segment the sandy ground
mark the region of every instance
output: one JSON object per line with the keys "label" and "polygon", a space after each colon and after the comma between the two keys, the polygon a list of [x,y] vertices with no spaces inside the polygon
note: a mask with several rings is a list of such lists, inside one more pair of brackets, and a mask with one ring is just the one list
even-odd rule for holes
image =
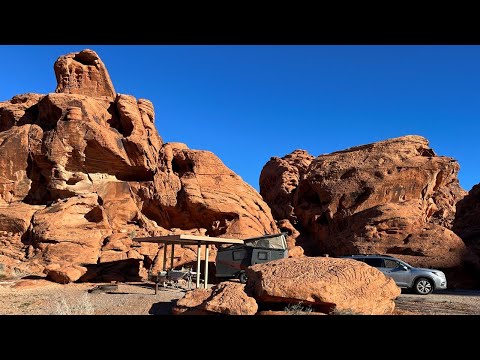
{"label": "sandy ground", "polygon": [[[41,280],[0,281],[0,315],[8,315],[12,314],[23,315],[29,314],[46,315],[62,315],[66,314],[81,315],[146,315],[150,314],[159,315],[169,315],[176,300],[183,297],[185,293],[184,289],[164,288],[160,287],[157,296],[152,283],[127,283],[118,284],[118,289],[114,291],[97,293],[88,293],[88,289],[92,289],[100,284],[87,283],[62,285],[39,279]],[[457,291],[444,291],[425,296],[403,292],[396,301],[395,315],[480,315],[480,291],[455,290]]]}
{"label": "sandy ground", "polygon": [[480,315],[480,290],[460,290],[450,291],[441,291],[425,296],[404,292],[403,291],[400,297],[396,299],[396,314],[427,315]]}
{"label": "sandy ground", "polygon": [[105,293],[88,293],[89,289],[95,288],[98,284],[86,283],[61,285],[42,280],[26,280],[18,282],[6,281],[0,282],[0,315],[12,314],[63,315],[144,315],[153,314],[157,315],[170,314],[174,301],[184,296],[185,290],[170,288],[160,288],[156,296],[153,284],[143,283],[118,284],[118,290]]}

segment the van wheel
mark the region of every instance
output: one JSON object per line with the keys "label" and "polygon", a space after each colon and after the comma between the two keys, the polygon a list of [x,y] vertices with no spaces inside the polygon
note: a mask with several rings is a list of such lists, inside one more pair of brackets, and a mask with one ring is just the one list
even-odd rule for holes
{"label": "van wheel", "polygon": [[248,279],[248,278],[245,272],[241,272],[239,276],[239,279],[242,284],[246,284]]}
{"label": "van wheel", "polygon": [[414,287],[414,291],[418,294],[422,295],[426,295],[430,294],[433,290],[433,286],[432,281],[426,278],[420,278],[415,281]]}

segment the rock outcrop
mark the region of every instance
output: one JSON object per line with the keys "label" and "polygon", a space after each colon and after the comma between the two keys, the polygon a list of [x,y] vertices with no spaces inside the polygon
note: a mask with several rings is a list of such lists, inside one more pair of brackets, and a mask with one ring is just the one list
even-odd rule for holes
{"label": "rock outcrop", "polygon": [[[18,95],[0,104],[0,269],[5,274],[46,272],[49,278],[59,282],[105,280],[121,280],[130,275],[135,279],[146,275],[145,269],[162,263],[163,253],[156,244],[136,243],[134,237],[183,233],[245,238],[278,232],[269,208],[258,193],[225,165],[212,152],[193,150],[180,143],[164,143],[156,130],[153,104],[148,100],[116,93],[105,66],[93,50],[85,50],[59,57],[54,67],[58,83],[55,93]],[[194,260],[193,249],[177,247],[174,267]]]}
{"label": "rock outcrop", "polygon": [[[279,221],[287,217],[302,234],[302,245],[308,254],[315,255],[326,253],[333,255],[343,255],[359,253],[382,253],[391,254],[418,266],[448,268],[459,266],[466,251],[463,241],[451,230],[455,216],[456,204],[465,194],[457,179],[459,165],[454,159],[436,155],[425,138],[418,136],[405,136],[319,156],[313,159],[302,151],[293,153],[282,159],[274,158],[263,168],[261,179],[261,192]],[[283,201],[271,200],[279,196]],[[282,181],[275,182],[271,179],[286,179]]]}
{"label": "rock outcrop", "polygon": [[453,229],[468,245],[476,245],[477,243],[480,249],[480,184],[476,184],[462,200],[457,203],[457,210],[455,220],[453,224]]}
{"label": "rock outcrop", "polygon": [[240,315],[254,315],[258,310],[258,306],[254,298],[250,297],[244,290],[246,285],[232,282],[223,282],[208,289],[197,289],[187,292],[184,298],[180,299],[172,310],[175,315],[202,315],[211,314]]}
{"label": "rock outcrop", "polygon": [[301,179],[306,173],[314,157],[303,150],[296,150],[282,158],[276,157],[272,157],[263,168],[260,177],[260,193],[264,199],[269,205],[275,219],[286,219],[295,225],[297,222],[297,217],[294,210],[293,203],[293,197]]}
{"label": "rock outcrop", "polygon": [[109,75],[105,66],[97,54],[93,50],[86,49],[77,53],[72,53],[59,57],[54,65],[54,69],[57,82],[56,93],[79,94],[94,97],[100,97],[104,96],[113,99],[116,94]]}
{"label": "rock outcrop", "polygon": [[378,270],[361,262],[351,259],[342,259],[323,257],[304,257],[283,259],[253,266],[247,269],[248,282],[247,289],[251,291],[258,303],[299,303],[316,307],[323,306],[328,312],[340,314],[345,313],[381,315],[386,314],[392,314],[395,306],[394,299],[400,295],[400,290],[392,279],[386,276]]}
{"label": "rock outcrop", "polygon": [[466,259],[467,266],[472,273],[476,274],[474,277],[475,287],[480,286],[480,184],[476,184],[464,198],[457,203],[457,210],[455,219],[453,225],[453,231],[460,236],[470,250]]}
{"label": "rock outcrop", "polygon": [[277,221],[277,225],[282,232],[288,233],[287,243],[290,257],[299,257],[303,255],[304,249],[297,245],[296,241],[300,234],[295,228],[298,224],[298,220],[293,207],[293,199],[300,180],[305,174],[314,158],[314,157],[303,150],[296,150],[282,158],[272,157],[262,170],[260,177],[260,193],[265,201],[269,204],[272,214]]}

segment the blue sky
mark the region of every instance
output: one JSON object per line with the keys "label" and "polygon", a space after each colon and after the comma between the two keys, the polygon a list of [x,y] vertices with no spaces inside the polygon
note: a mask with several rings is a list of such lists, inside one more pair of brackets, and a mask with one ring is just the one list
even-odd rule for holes
{"label": "blue sky", "polygon": [[480,181],[480,174],[477,169],[480,156],[479,136],[480,126],[480,46],[263,46],[123,46],[86,45],[26,46],[0,46],[0,101],[7,100],[17,94],[28,92],[46,93],[54,91],[56,83],[52,65],[59,55],[88,48],[95,50],[106,64],[117,92],[150,99],[155,105],[157,130],[166,142],[183,142],[193,149],[211,150],[228,166],[258,190],[259,175],[264,164],[273,156],[282,156],[296,149],[305,149],[314,156],[389,138],[412,134],[425,136],[437,154],[453,157],[460,162],[460,183],[467,190]]}

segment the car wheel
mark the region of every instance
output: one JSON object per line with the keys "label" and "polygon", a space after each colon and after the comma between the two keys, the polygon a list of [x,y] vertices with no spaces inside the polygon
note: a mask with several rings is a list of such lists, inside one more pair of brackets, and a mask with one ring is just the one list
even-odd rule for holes
{"label": "car wheel", "polygon": [[420,278],[415,281],[414,287],[414,291],[418,294],[422,295],[426,295],[430,294],[433,290],[434,287],[432,281],[426,278]]}
{"label": "car wheel", "polygon": [[246,284],[246,283],[248,279],[248,278],[245,272],[241,272],[239,276],[239,279],[242,284]]}

